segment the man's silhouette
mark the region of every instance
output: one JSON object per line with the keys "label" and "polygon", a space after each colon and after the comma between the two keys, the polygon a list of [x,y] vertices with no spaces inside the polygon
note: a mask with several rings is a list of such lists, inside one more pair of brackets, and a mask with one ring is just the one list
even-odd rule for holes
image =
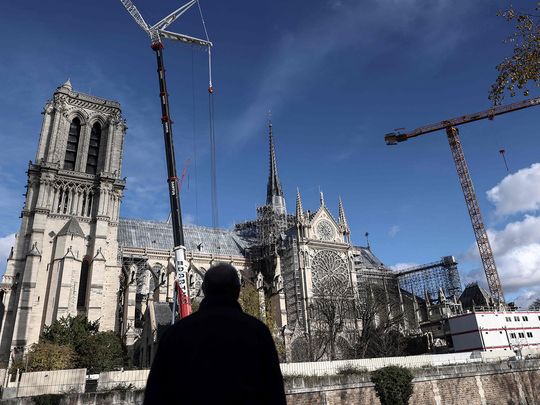
{"label": "man's silhouette", "polygon": [[236,269],[229,264],[219,264],[206,271],[202,287],[205,296],[198,311],[172,325],[161,339],[147,382],[144,404],[183,404],[204,405],[208,404],[233,405],[286,404],[282,375],[276,350],[270,331],[261,321],[243,312],[237,300],[240,292],[240,283]]}

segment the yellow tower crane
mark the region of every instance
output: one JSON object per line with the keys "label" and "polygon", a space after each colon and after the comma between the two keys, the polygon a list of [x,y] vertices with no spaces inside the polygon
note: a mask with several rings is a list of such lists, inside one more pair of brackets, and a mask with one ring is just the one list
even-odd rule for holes
{"label": "yellow tower crane", "polygon": [[406,133],[394,132],[385,135],[385,142],[390,146],[418,136],[445,129],[449,143],[471,221],[490,292],[497,306],[505,306],[505,301],[503,291],[494,257],[483,221],[480,209],[459,136],[457,126],[467,123],[484,119],[493,119],[495,116],[539,105],[540,97],[502,106],[496,106],[491,109],[446,120],[434,124],[423,126]]}

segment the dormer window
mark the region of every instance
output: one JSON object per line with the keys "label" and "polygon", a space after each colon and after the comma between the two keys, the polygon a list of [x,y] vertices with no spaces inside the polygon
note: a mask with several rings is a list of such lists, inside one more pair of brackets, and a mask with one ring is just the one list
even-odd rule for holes
{"label": "dormer window", "polygon": [[81,124],[80,119],[76,117],[72,121],[70,127],[64,163],[64,170],[75,170],[75,166],[80,134],[81,128]]}
{"label": "dormer window", "polygon": [[91,174],[96,174],[97,172],[98,160],[100,144],[101,136],[101,126],[99,123],[95,123],[92,127],[90,138],[86,168],[86,173]]}

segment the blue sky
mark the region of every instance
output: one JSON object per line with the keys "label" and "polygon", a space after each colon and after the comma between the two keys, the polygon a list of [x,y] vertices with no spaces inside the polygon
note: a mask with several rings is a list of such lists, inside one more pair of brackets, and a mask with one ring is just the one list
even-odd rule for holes
{"label": "blue sky", "polygon": [[[331,0],[254,2],[242,0],[200,0],[213,43],[220,226],[226,227],[255,216],[255,207],[264,203],[267,173],[267,112],[272,111],[279,170],[289,210],[293,210],[297,186],[301,190],[305,209],[317,209],[319,188],[324,191],[327,205],[336,212],[339,195],[343,199],[355,244],[365,244],[364,233],[368,230],[373,251],[388,265],[431,262],[447,254],[458,257],[463,281],[483,280],[472,231],[444,132],[433,134],[390,148],[383,143],[384,134],[402,126],[409,129],[489,107],[487,93],[496,76],[495,65],[512,51],[503,41],[512,28],[495,13],[509,4],[500,0]],[[1,83],[0,113],[0,272],[5,266],[5,258],[14,233],[18,231],[28,161],[35,157],[44,104],[59,84],[70,78],[76,90],[120,101],[128,123],[123,174],[128,179],[121,215],[127,217],[166,219],[168,206],[155,62],[148,39],[117,1],[76,2],[61,0],[46,2],[3,2],[0,8]],[[496,241],[495,249],[507,295],[525,304],[540,291],[540,231],[536,231],[540,201],[538,154],[540,139],[536,134],[538,110],[532,109],[460,128],[463,144],[487,226]],[[189,157],[191,161],[182,196],[183,213],[187,221],[204,225],[211,224],[206,53],[201,49],[167,42],[165,51],[179,172]],[[150,24],[180,5],[171,0],[135,2]],[[195,8],[170,29],[196,36],[204,34]],[[512,175],[508,176],[498,150],[505,147]]]}

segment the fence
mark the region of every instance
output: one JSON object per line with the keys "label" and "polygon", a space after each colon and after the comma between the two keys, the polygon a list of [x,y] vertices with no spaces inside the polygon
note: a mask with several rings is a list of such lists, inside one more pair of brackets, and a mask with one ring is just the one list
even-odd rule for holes
{"label": "fence", "polygon": [[124,371],[103,372],[98,375],[97,390],[100,391],[104,391],[118,389],[145,389],[147,378],[148,378],[149,370],[126,370]]}
{"label": "fence", "polygon": [[[346,369],[352,369],[368,371],[372,371],[386,366],[395,365],[410,368],[435,367],[449,365],[465,364],[505,360],[516,355],[513,351],[498,350],[491,352],[472,352],[426,355],[361,359],[333,361],[294,363],[287,363],[281,364],[281,369],[284,376],[314,376],[335,375]],[[531,351],[523,354],[532,355],[540,354],[540,352]]]}
{"label": "fence", "polygon": [[[148,376],[149,370],[128,370],[108,372],[86,376],[86,369],[63,370],[42,372],[24,372],[11,379],[4,369],[0,369],[0,375],[6,376],[2,381],[2,399],[49,394],[77,393],[118,390],[144,390]],[[447,365],[452,365],[500,361],[515,356],[514,352],[500,350],[491,352],[472,352],[449,354],[426,355],[378,358],[315,362],[307,363],[281,363],[281,369],[284,376],[315,376],[336,375],[345,369],[353,368],[358,370],[371,371],[390,365],[397,365],[410,368],[435,367]],[[540,350],[524,349],[522,352],[523,356],[540,356]]]}

